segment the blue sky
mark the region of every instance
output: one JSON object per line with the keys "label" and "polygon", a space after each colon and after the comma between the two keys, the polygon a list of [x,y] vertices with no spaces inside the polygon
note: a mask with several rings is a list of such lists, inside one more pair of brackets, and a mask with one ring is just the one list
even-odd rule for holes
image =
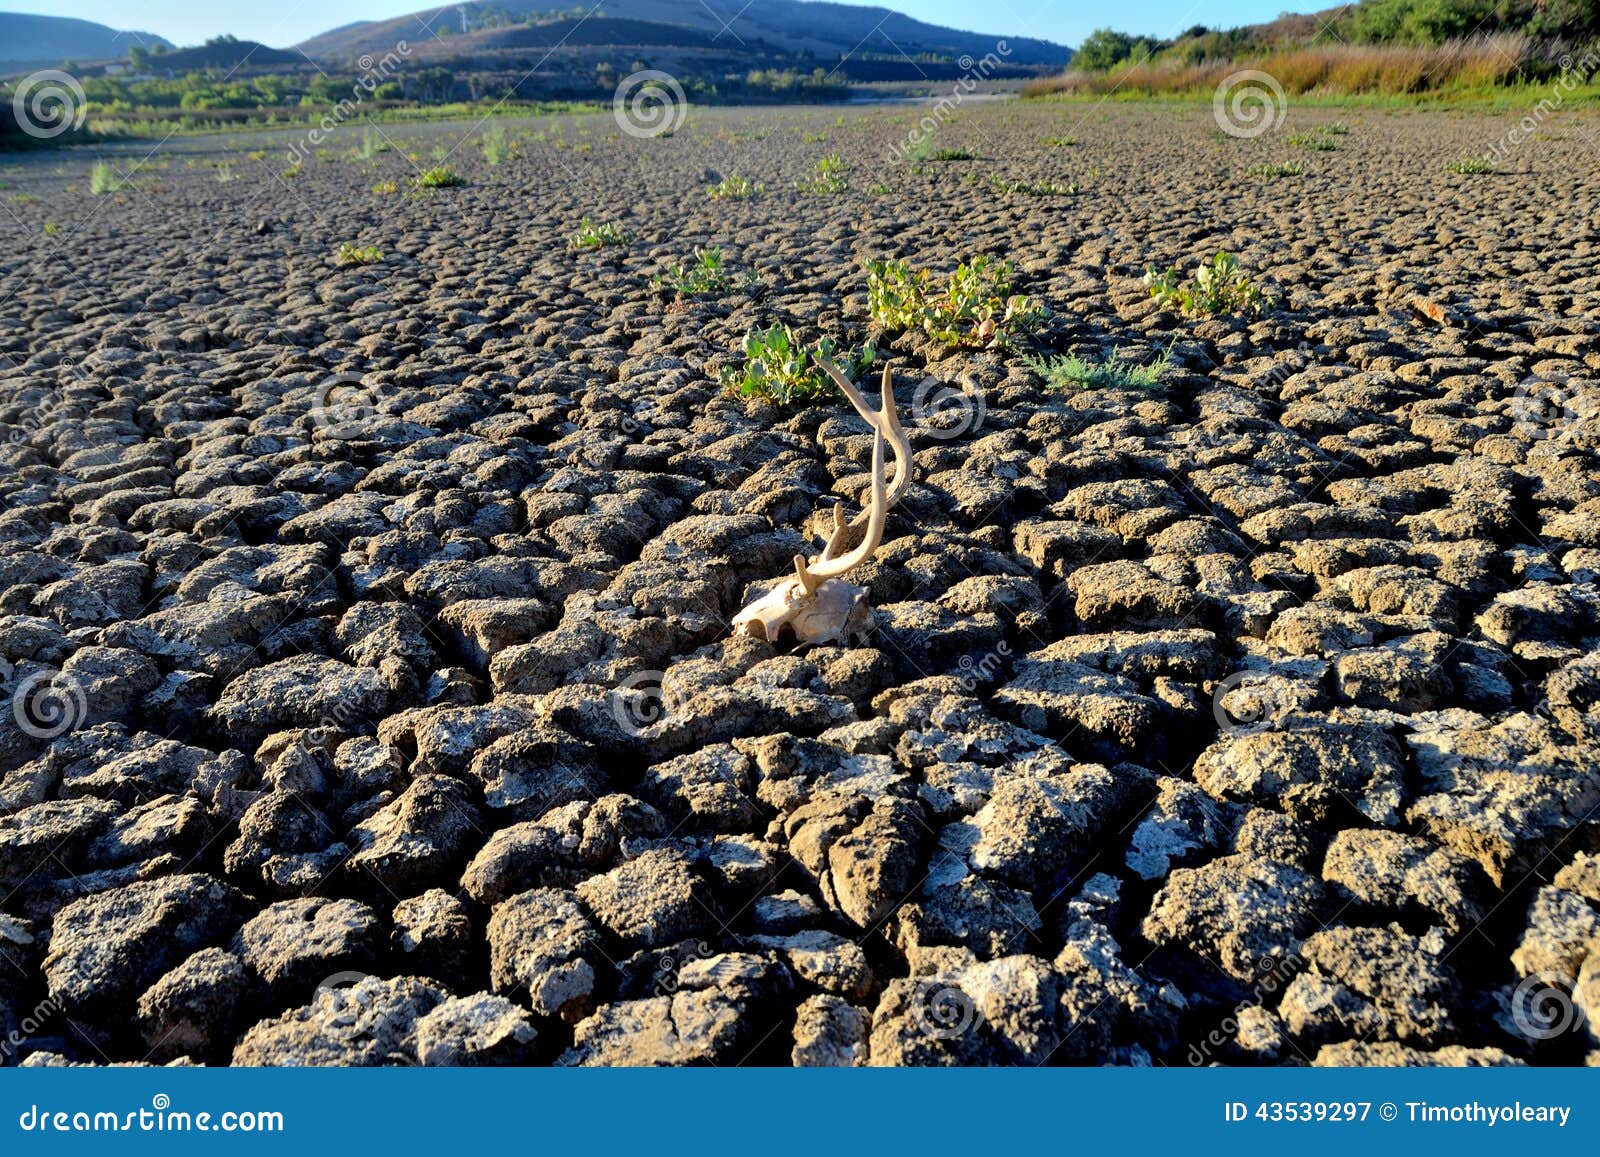
{"label": "blue sky", "polygon": [[[390,17],[437,6],[438,0],[247,0],[2,0],[0,9],[88,19],[118,28],[153,32],[179,44],[194,44],[223,31],[280,48],[337,26],[358,20]],[[880,0],[880,4],[933,23],[995,34],[1029,35],[1074,45],[1089,31],[1108,23],[1124,31],[1167,36],[1197,23],[1223,27],[1270,19],[1285,10],[1285,0],[1137,0],[1118,7],[1108,17],[1106,5],[1079,0]],[[1333,0],[1314,0],[1299,7],[1303,12],[1327,7]],[[551,7],[574,6],[581,0],[551,0]]]}

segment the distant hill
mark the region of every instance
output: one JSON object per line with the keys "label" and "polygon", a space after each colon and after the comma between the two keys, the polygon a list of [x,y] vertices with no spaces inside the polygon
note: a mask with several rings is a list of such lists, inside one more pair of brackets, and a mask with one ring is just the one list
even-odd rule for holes
{"label": "distant hill", "polygon": [[65,61],[92,61],[126,57],[132,46],[171,48],[170,43],[161,37],[145,32],[120,31],[98,23],[72,18],[5,12],[0,12],[0,65],[11,67],[22,65],[58,65]]}
{"label": "distant hill", "polygon": [[[389,20],[362,22],[331,30],[296,46],[310,58],[338,63],[365,54],[389,53],[402,39],[421,57],[466,57],[555,42],[570,47],[583,45],[704,46],[730,51],[751,50],[809,55],[828,63],[846,56],[981,58],[992,52],[1008,65],[1065,65],[1072,50],[1044,40],[968,32],[925,23],[884,8],[795,0],[605,0],[593,15],[552,9],[548,0],[501,0],[497,3],[477,2],[425,10]],[[1009,51],[997,53],[1001,40]]]}
{"label": "distant hill", "polygon": [[254,41],[225,39],[193,47],[173,50],[151,58],[151,66],[161,72],[169,71],[179,74],[190,71],[213,69],[234,69],[246,64],[253,70],[305,64],[303,57],[291,51],[274,49]]}

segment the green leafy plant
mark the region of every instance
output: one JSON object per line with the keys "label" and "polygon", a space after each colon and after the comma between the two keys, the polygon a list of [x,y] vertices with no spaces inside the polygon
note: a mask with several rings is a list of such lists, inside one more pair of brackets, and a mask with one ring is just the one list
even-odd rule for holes
{"label": "green leafy plant", "polygon": [[486,164],[492,167],[502,164],[507,158],[509,148],[505,128],[497,123],[488,129],[479,137],[479,143]]}
{"label": "green leafy plant", "polygon": [[1018,193],[1037,197],[1075,195],[1080,191],[1080,187],[1076,181],[1063,183],[1048,179],[1034,182],[1024,181],[1009,181],[992,174],[989,179],[990,185],[999,193]]}
{"label": "green leafy plant", "polygon": [[366,160],[371,160],[383,153],[390,151],[391,147],[389,143],[381,134],[370,129],[363,131],[360,147],[360,156]]}
{"label": "green leafy plant", "polygon": [[1045,138],[1042,143],[1048,147],[1070,147],[1076,145],[1077,141],[1071,137],[1060,136]]}
{"label": "green leafy plant", "polygon": [[764,186],[742,176],[730,176],[715,184],[707,186],[707,196],[713,200],[742,200],[755,198],[764,192]]}
{"label": "green leafy plant", "polygon": [[1335,151],[1339,146],[1330,134],[1326,133],[1323,129],[1318,128],[1307,132],[1291,134],[1287,139],[1290,145],[1311,151]]}
{"label": "green leafy plant", "polygon": [[448,166],[438,165],[422,172],[413,178],[412,183],[416,189],[433,189],[463,186],[468,182]]}
{"label": "green leafy plant", "polygon": [[1145,390],[1157,388],[1171,365],[1170,348],[1149,365],[1140,365],[1123,357],[1120,350],[1114,350],[1108,358],[1098,362],[1085,360],[1075,353],[1051,358],[1032,357],[1025,359],[1025,364],[1044,379],[1047,389],[1066,392],[1108,388],[1127,388]]}
{"label": "green leafy plant", "polygon": [[753,285],[758,279],[752,270],[735,275],[726,268],[721,248],[695,248],[693,262],[677,263],[652,279],[652,285],[658,290],[672,293],[679,297],[718,296],[736,289]]}
{"label": "green leafy plant", "polygon": [[573,249],[593,249],[609,246],[625,246],[631,239],[616,221],[597,224],[585,215],[568,245]]}
{"label": "green leafy plant", "polygon": [[238,179],[238,175],[232,165],[227,162],[219,162],[215,168],[214,177],[220,183],[230,183]]}
{"label": "green leafy plant", "polygon": [[892,187],[884,183],[876,183],[868,188],[869,195],[877,197],[893,195],[893,191]]}
{"label": "green leafy plant", "polygon": [[1297,162],[1285,162],[1257,164],[1247,167],[1244,171],[1247,176],[1269,179],[1299,176],[1303,175],[1305,171],[1304,166]]}
{"label": "green leafy plant", "polygon": [[1181,281],[1174,266],[1162,272],[1150,266],[1143,280],[1153,296],[1163,307],[1175,309],[1192,316],[1206,316],[1230,314],[1259,314],[1273,305],[1275,301],[1244,273],[1233,256],[1219,251],[1210,262],[1202,262],[1191,279]]}
{"label": "green leafy plant", "polygon": [[120,191],[131,186],[131,182],[122,177],[112,165],[102,161],[96,161],[91,168],[90,177],[90,189],[93,194],[101,195]]}
{"label": "green leafy plant", "polygon": [[815,168],[816,176],[808,182],[802,183],[800,187],[805,190],[816,194],[829,195],[843,193],[849,189],[848,180],[849,167],[845,165],[838,154],[834,154],[817,161]]}
{"label": "green leafy plant", "polygon": [[374,264],[384,259],[382,253],[374,246],[357,246],[348,240],[341,243],[333,258],[336,265],[343,267],[364,266]]}
{"label": "green leafy plant", "polygon": [[868,311],[874,323],[888,332],[922,330],[939,343],[952,347],[1007,347],[1017,335],[1034,331],[1048,313],[1026,296],[1013,293],[1013,272],[1009,263],[981,256],[959,266],[942,285],[927,270],[915,271],[904,261],[873,261],[868,264]]}
{"label": "green leafy plant", "polygon": [[1487,158],[1481,157],[1467,157],[1450,162],[1445,166],[1448,172],[1460,175],[1481,175],[1494,174],[1498,172],[1497,164]]}
{"label": "green leafy plant", "polygon": [[374,184],[371,191],[375,194],[384,195],[391,195],[396,194],[399,190],[398,183],[392,179],[385,179]]}
{"label": "green leafy plant", "polygon": [[829,359],[848,377],[855,379],[874,362],[875,352],[870,345],[842,355],[832,338],[824,337],[809,346],[801,341],[790,326],[778,324],[767,329],[753,328],[745,337],[742,348],[746,360],[742,366],[724,368],[721,377],[724,386],[748,397],[760,397],[782,405],[812,401],[837,394],[837,386],[817,362],[818,357]]}

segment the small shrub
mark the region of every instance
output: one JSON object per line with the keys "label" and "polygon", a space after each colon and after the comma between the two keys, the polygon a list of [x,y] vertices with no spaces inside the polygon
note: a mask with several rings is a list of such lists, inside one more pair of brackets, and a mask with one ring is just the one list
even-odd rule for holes
{"label": "small shrub", "polygon": [[1080,191],[1080,187],[1076,181],[1063,183],[1052,180],[1044,180],[1035,182],[1019,181],[1010,181],[991,175],[990,184],[998,193],[1018,193],[1037,197],[1075,195]]}
{"label": "small shrub", "polygon": [[1258,164],[1250,166],[1243,171],[1248,176],[1268,179],[1301,176],[1305,171],[1304,166],[1297,162],[1281,162],[1268,164]]}
{"label": "small shrub", "polygon": [[1208,316],[1228,314],[1259,314],[1274,304],[1273,300],[1240,269],[1235,258],[1227,252],[1220,252],[1208,263],[1202,262],[1190,280],[1180,282],[1175,267],[1159,273],[1153,266],[1148,268],[1144,280],[1152,295],[1163,307],[1175,309],[1192,316]]}
{"label": "small shrub", "polygon": [[801,184],[801,188],[813,193],[823,195],[830,195],[842,193],[848,190],[848,168],[837,153],[817,161],[815,168],[816,176],[811,181]]}
{"label": "small shrub", "polygon": [[740,287],[752,285],[758,280],[753,272],[748,271],[740,275],[734,275],[725,267],[721,248],[695,248],[693,262],[673,265],[664,273],[652,278],[652,286],[658,290],[671,292],[678,297],[718,296]]}
{"label": "small shrub", "polygon": [[1335,151],[1338,147],[1337,142],[1329,135],[1317,129],[1308,132],[1291,134],[1287,139],[1290,145],[1310,151]]}
{"label": "small shrub", "polygon": [[508,154],[508,146],[506,134],[503,126],[497,124],[492,126],[481,135],[479,142],[486,164],[492,167],[497,166],[504,162]]}
{"label": "small shrub", "polygon": [[707,196],[713,200],[741,200],[752,199],[764,192],[764,186],[741,176],[730,176],[715,184],[707,186]]}
{"label": "small shrub", "polygon": [[1042,143],[1048,147],[1070,147],[1076,145],[1077,141],[1073,138],[1069,137],[1050,137],[1044,139]]}
{"label": "small shrub", "polygon": [[1498,172],[1496,164],[1487,158],[1479,157],[1467,157],[1450,162],[1445,166],[1448,172],[1460,175],[1479,175],[1494,174]]}
{"label": "small shrub", "polygon": [[618,223],[612,222],[597,224],[585,215],[569,244],[571,249],[593,249],[608,246],[622,246],[628,244],[630,238],[622,229]]}
{"label": "small shrub", "polygon": [[463,186],[468,182],[448,166],[438,165],[415,176],[412,181],[413,186],[419,189],[433,189]]}
{"label": "small shrub", "polygon": [[1014,294],[1010,263],[981,256],[959,266],[944,285],[938,285],[928,271],[912,271],[907,263],[899,261],[873,261],[868,264],[868,303],[871,320],[884,330],[894,332],[922,330],[939,343],[951,347],[1007,347],[1017,335],[1034,331],[1047,313],[1026,296]]}
{"label": "small shrub", "polygon": [[287,180],[292,180],[298,178],[301,174],[303,170],[303,164],[300,162],[295,162],[285,167],[282,171],[281,176]]}
{"label": "small shrub", "polygon": [[214,174],[215,179],[220,183],[231,183],[239,178],[231,163],[221,162],[216,167]]}
{"label": "small shrub", "polygon": [[374,246],[358,247],[351,242],[346,241],[341,243],[333,258],[336,265],[343,267],[365,266],[377,263],[383,259],[382,253]]}
{"label": "small shrub", "polygon": [[96,161],[92,166],[90,176],[90,189],[93,194],[100,195],[121,191],[131,185],[107,162]]}
{"label": "small shrub", "polygon": [[812,401],[839,393],[837,386],[816,361],[818,357],[827,358],[849,377],[855,379],[872,364],[876,354],[870,345],[840,358],[835,341],[825,336],[809,346],[802,342],[788,325],[777,324],[766,330],[755,328],[747,334],[742,347],[746,360],[742,366],[724,368],[721,377],[724,386],[748,397],[760,397],[781,405]]}
{"label": "small shrub", "polygon": [[372,190],[373,194],[386,195],[392,195],[398,193],[399,189],[398,183],[392,179],[388,179],[377,182],[373,185]]}
{"label": "small shrub", "polygon": [[1114,350],[1110,357],[1097,363],[1085,360],[1074,353],[1063,357],[1025,359],[1025,364],[1044,379],[1047,389],[1068,392],[1108,388],[1121,388],[1147,390],[1157,388],[1172,363],[1170,349],[1163,352],[1155,362],[1142,366],[1123,358],[1120,351]]}

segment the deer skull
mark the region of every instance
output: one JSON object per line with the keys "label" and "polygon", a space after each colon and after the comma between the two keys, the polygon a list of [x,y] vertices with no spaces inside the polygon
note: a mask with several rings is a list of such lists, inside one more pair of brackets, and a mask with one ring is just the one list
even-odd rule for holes
{"label": "deer skull", "polygon": [[[866,507],[852,521],[845,518],[842,505],[834,507],[834,528],[820,555],[809,563],[804,556],[795,556],[796,575],[778,580],[765,595],[745,608],[732,620],[735,632],[775,642],[786,632],[802,645],[845,644],[865,634],[870,622],[866,588],[846,582],[843,577],[869,560],[880,545],[888,513],[909,486],[912,470],[909,440],[898,419],[892,394],[892,370],[886,363],[882,376],[880,410],[871,410],[862,394],[831,362],[818,360],[874,432],[870,494]],[[886,445],[893,445],[897,473],[892,484],[886,480]],[[862,535],[854,549],[842,554],[846,543],[858,532]]]}

